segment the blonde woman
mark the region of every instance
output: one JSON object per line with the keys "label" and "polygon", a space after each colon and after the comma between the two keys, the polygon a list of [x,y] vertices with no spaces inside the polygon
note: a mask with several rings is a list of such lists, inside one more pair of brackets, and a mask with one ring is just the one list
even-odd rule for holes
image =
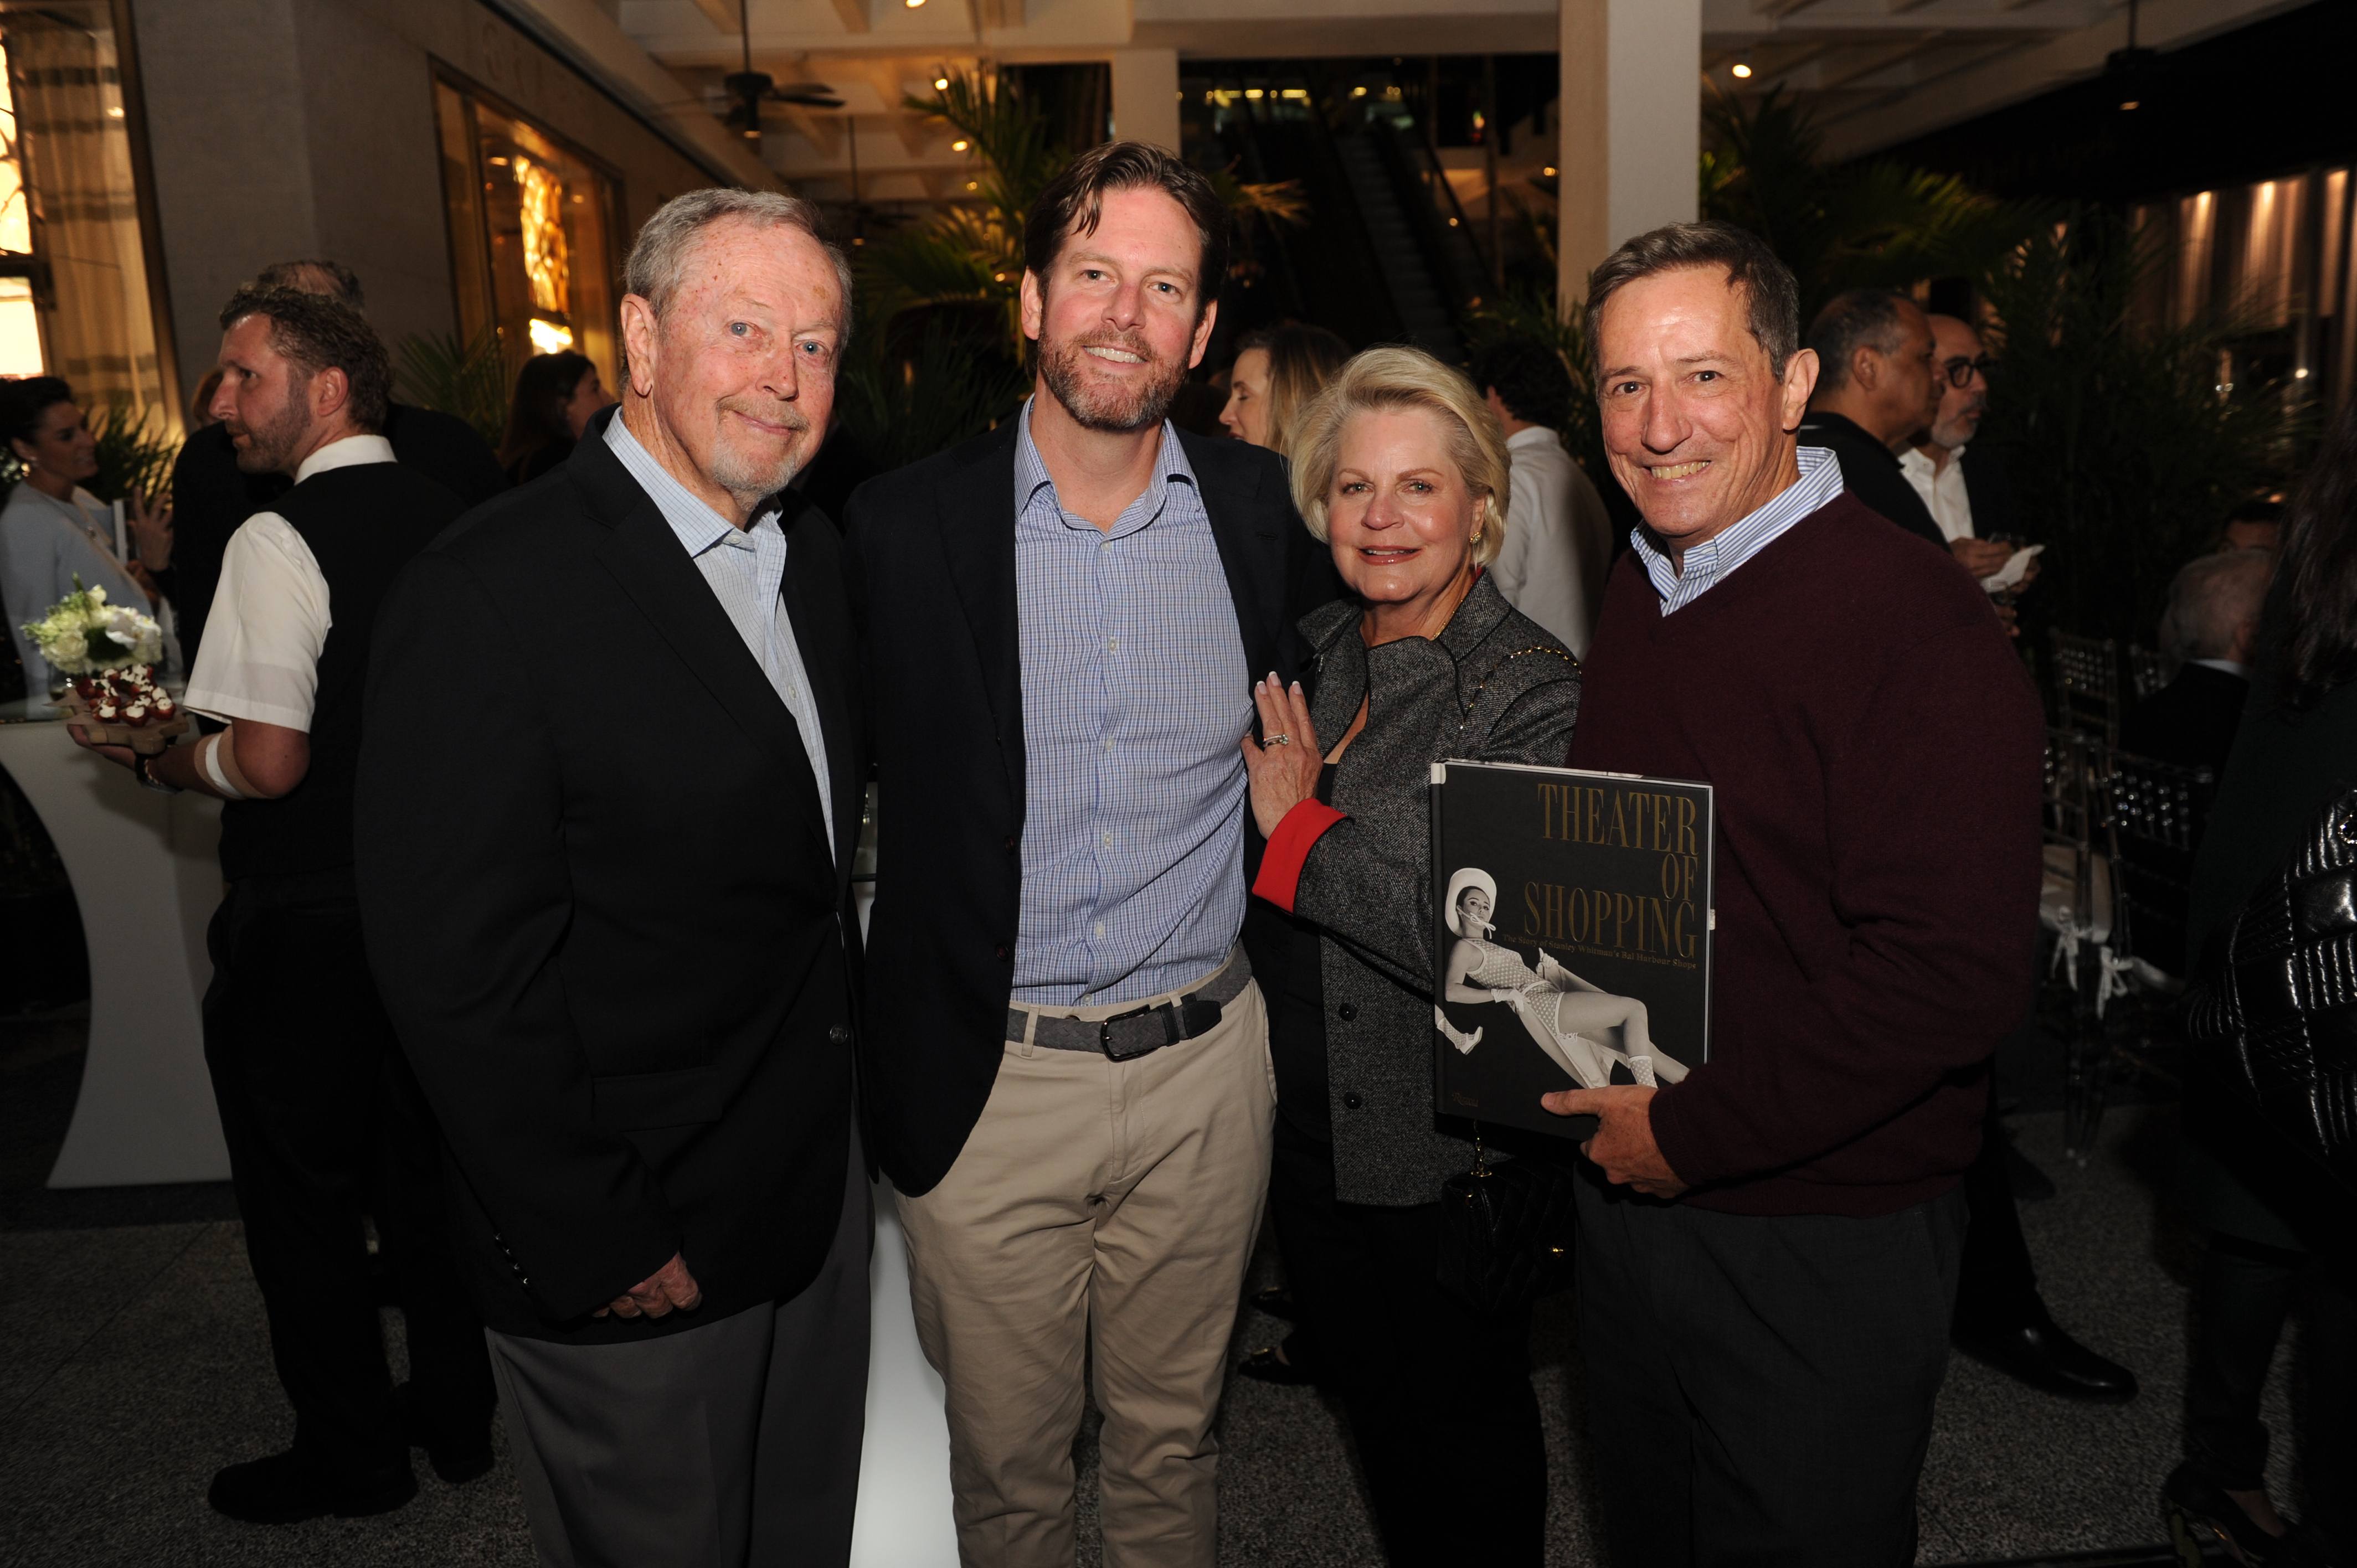
{"label": "blonde woman", "polygon": [[1436,1279],[1441,1182],[1473,1162],[1472,1143],[1435,1124],[1430,1058],[1437,970],[1429,881],[1428,768],[1439,758],[1555,764],[1565,756],[1578,703],[1578,668],[1556,639],[1512,608],[1483,573],[1509,528],[1510,465],[1501,425],[1466,378],[1415,349],[1384,348],[1357,355],[1307,408],[1286,439],[1295,503],[1312,533],[1327,544],[1348,594],[1299,622],[1313,656],[1305,682],[1255,686],[1261,739],[1244,738],[1254,816],[1267,843],[1254,893],[1294,919],[1293,963],[1272,982],[1271,1051],[1279,1086],[1272,1211],[1304,1326],[1315,1333],[1322,1380],[1345,1402],[1389,1562],[1536,1568],[1542,1559],[1545,1479],[1538,1412],[1527,1372],[1528,1307],[1484,1316],[1443,1292]]}
{"label": "blonde woman", "polygon": [[1304,408],[1351,357],[1343,339],[1325,328],[1297,323],[1247,332],[1241,339],[1230,373],[1228,398],[1219,419],[1231,436],[1273,450],[1284,451],[1286,436]]}
{"label": "blonde woman", "polygon": [[[1501,1003],[1513,1009],[1543,1052],[1583,1088],[1608,1087],[1615,1062],[1626,1066],[1635,1081],[1647,1086],[1681,1081],[1689,1069],[1652,1047],[1645,1004],[1637,999],[1607,993],[1567,970],[1542,950],[1534,971],[1516,950],[1491,940],[1497,892],[1493,877],[1480,868],[1467,867],[1453,874],[1448,892],[1447,922],[1457,937],[1446,962],[1443,999],[1460,1004]],[[1457,1030],[1436,1005],[1436,1023],[1461,1052],[1469,1053],[1480,1040],[1478,1028],[1469,1037]],[[1603,1042],[1607,1034],[1619,1040],[1618,1048]]]}

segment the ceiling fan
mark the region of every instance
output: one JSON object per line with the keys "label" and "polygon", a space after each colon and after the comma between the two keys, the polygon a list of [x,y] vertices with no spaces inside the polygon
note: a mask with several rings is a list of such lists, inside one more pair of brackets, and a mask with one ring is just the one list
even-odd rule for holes
{"label": "ceiling fan", "polygon": [[2127,46],[2108,54],[2104,64],[2103,79],[2117,98],[2119,111],[2136,112],[2157,84],[2158,51],[2137,44],[2137,18],[2138,0],[2127,0]]}
{"label": "ceiling fan", "polygon": [[726,123],[748,140],[758,141],[762,134],[761,105],[766,101],[805,107],[833,110],[843,108],[845,102],[821,82],[797,82],[780,87],[769,74],[754,70],[750,64],[749,0],[740,0],[740,30],[743,53],[743,69],[724,78],[723,87],[734,101]]}

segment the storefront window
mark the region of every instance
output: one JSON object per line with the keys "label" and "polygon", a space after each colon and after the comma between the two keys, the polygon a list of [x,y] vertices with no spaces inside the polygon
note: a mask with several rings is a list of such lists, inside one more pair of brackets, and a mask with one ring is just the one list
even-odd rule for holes
{"label": "storefront window", "polygon": [[576,151],[464,83],[446,78],[436,81],[437,109],[458,314],[463,334],[471,343],[494,333],[511,374],[531,354],[571,349],[587,356],[609,386],[616,381],[614,260],[611,239],[616,194],[614,177]]}
{"label": "storefront window", "polygon": [[0,375],[54,374],[69,380],[88,404],[123,404],[135,420],[158,415],[168,435],[181,426],[173,367],[156,332],[151,244],[144,230],[131,123],[137,105],[126,96],[117,24],[122,7],[106,0],[0,0]]}

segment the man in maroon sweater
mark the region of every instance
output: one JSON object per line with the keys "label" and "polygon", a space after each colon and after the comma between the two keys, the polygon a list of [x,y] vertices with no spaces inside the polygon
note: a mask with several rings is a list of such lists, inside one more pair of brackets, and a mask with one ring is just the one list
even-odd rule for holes
{"label": "man in maroon sweater", "polygon": [[1571,766],[1708,780],[1718,793],[1715,992],[1708,1059],[1675,1087],[1619,1087],[1548,1095],[1550,1111],[1601,1117],[1584,1150],[1602,1178],[1581,1184],[1581,1306],[1596,1453],[1625,1472],[1609,1490],[1626,1561],[1651,1568],[1728,1563],[1884,1568],[1914,1561],[1914,1490],[1945,1365],[1964,1217],[1958,1180],[1978,1148],[1996,1042],[2017,1023],[2034,960],[2042,716],[1986,597],[1946,555],[1847,496],[1834,455],[1795,440],[1817,369],[1798,338],[1793,278],[1757,238],[1724,224],[1658,229],[1626,243],[1590,277],[1588,325],[1609,462],[1646,521],[1611,577],[1587,665]]}

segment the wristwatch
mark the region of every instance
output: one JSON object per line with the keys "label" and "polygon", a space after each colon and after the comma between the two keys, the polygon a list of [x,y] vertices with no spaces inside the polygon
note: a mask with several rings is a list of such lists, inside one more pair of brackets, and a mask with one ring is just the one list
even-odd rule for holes
{"label": "wristwatch", "polygon": [[146,789],[166,794],[177,794],[182,792],[181,789],[158,779],[150,770],[150,765],[160,754],[134,753],[131,768],[139,784]]}

